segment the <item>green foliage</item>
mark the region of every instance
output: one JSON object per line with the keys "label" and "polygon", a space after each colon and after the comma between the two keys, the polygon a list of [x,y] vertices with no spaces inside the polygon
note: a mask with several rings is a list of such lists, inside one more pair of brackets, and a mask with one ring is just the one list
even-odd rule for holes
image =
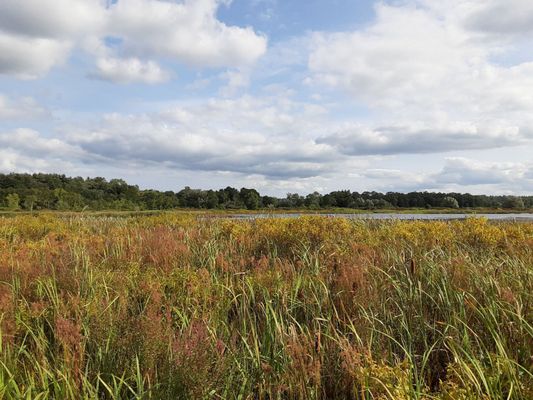
{"label": "green foliage", "polygon": [[459,208],[459,204],[457,200],[453,197],[449,196],[447,196],[443,198],[442,203],[442,207],[451,208]]}
{"label": "green foliage", "polygon": [[33,211],[33,209],[38,200],[37,196],[35,195],[30,194],[30,195],[25,196],[23,204],[24,205],[24,209],[31,211]]}
{"label": "green foliage", "polygon": [[12,210],[12,211],[21,209],[20,208],[20,198],[18,194],[16,193],[11,193],[6,196],[7,209]]}
{"label": "green foliage", "polygon": [[454,193],[416,192],[404,193],[352,192],[348,190],[334,191],[325,195],[315,192],[305,196],[295,193],[289,193],[283,198],[264,196],[254,189],[244,188],[238,189],[230,187],[218,190],[204,190],[187,187],[177,192],[170,191],[142,190],[119,179],[107,180],[103,178],[70,178],[63,175],[49,174],[0,174],[0,204],[8,205],[7,196],[11,194],[17,194],[25,210],[83,210],[166,210],[180,207],[199,209],[241,209],[256,210],[262,208],[307,209],[317,210],[326,208],[353,208],[369,210],[380,209],[422,208],[496,208],[521,209],[533,207],[533,196],[491,196]]}
{"label": "green foliage", "polygon": [[504,208],[517,209],[521,209],[525,208],[525,205],[523,199],[519,197],[513,196],[509,196],[504,199],[503,206]]}
{"label": "green foliage", "polygon": [[533,223],[490,223],[482,218],[451,222],[395,221],[352,221],[336,218],[310,217],[248,221],[214,220],[170,212],[150,216],[118,217],[34,213],[0,219],[0,399],[312,399],[449,400],[500,399],[519,400],[533,398],[533,273]]}
{"label": "green foliage", "polygon": [[256,190],[252,189],[248,189],[242,188],[240,192],[240,197],[242,200],[245,206],[248,210],[255,210],[259,208],[260,204],[260,196],[258,192]]}

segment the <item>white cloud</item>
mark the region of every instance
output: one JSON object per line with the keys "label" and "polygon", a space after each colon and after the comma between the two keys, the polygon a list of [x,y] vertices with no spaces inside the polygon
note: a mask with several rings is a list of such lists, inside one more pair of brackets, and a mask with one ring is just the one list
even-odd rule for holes
{"label": "white cloud", "polygon": [[1,0],[0,5],[0,26],[2,30],[13,34],[39,38],[63,39],[76,37],[83,34],[96,32],[102,28],[105,21],[105,0]]}
{"label": "white cloud", "polygon": [[476,125],[468,122],[458,122],[454,124],[441,126],[435,124],[423,126],[413,123],[409,125],[387,126],[370,129],[364,126],[355,126],[343,127],[339,132],[326,136],[317,139],[317,143],[325,143],[337,148],[340,153],[351,155],[380,155],[403,154],[417,154],[498,148],[526,144],[533,139],[533,131],[528,129],[509,126]]}
{"label": "white cloud", "polygon": [[433,7],[440,8],[444,7],[455,8],[457,17],[463,21],[463,25],[467,28],[490,34],[495,34],[502,38],[502,35],[512,35],[528,33],[533,33],[533,2],[526,0],[454,0],[452,4],[445,2],[435,5],[435,3],[425,1],[425,3],[433,4]]}
{"label": "white cloud", "polygon": [[[86,42],[113,37],[119,44],[112,50],[118,54],[110,54],[111,50],[107,49],[107,58],[97,55],[102,77],[118,82],[141,81],[151,83],[162,82],[166,76],[155,63],[154,58],[163,58],[172,62],[189,64],[201,67],[238,67],[252,64],[266,52],[267,41],[265,37],[257,34],[249,27],[228,26],[217,19],[216,13],[219,6],[226,2],[219,0],[186,0],[182,2],[173,2],[162,0],[120,0],[113,4],[103,0],[3,0],[0,4],[0,73],[21,78],[31,79],[43,76],[53,67],[62,63],[68,56],[72,48],[87,48]],[[119,76],[119,67],[125,67],[124,76]]]}
{"label": "white cloud", "polygon": [[124,40],[123,46],[126,52],[137,55],[160,56],[175,59],[194,65],[216,67],[239,66],[253,63],[265,53],[267,42],[265,37],[257,35],[252,29],[226,25],[216,19],[216,12],[221,3],[221,0],[187,0],[181,3],[162,1],[132,0],[121,0],[110,8],[111,17],[110,33]]}
{"label": "white cloud", "polygon": [[[44,84],[38,97],[54,100],[54,118],[41,133],[26,129],[12,130],[13,123],[47,113],[30,98],[0,96],[0,120],[9,121],[9,128],[0,128],[0,170],[53,170],[54,165],[98,174],[101,169],[127,176],[128,170],[149,171],[157,181],[161,172],[171,176],[182,175],[184,184],[198,181],[208,187],[243,183],[269,191],[310,191],[320,188],[326,191],[347,187],[356,190],[455,190],[524,192],[533,190],[533,170],[524,151],[533,144],[533,56],[531,52],[533,5],[527,0],[406,0],[376,3],[376,18],[357,30],[332,33],[312,33],[275,42],[265,55],[268,39],[251,28],[225,24],[216,17],[225,0],[121,0],[114,2],[95,0],[0,0],[0,74],[36,79],[67,60],[75,49],[94,59],[94,66],[86,66],[89,76],[118,83],[161,83],[173,78],[173,64],[225,69],[196,73],[197,81],[183,84],[191,90],[208,90],[219,98],[192,98],[172,104],[151,103],[136,90],[121,89],[103,104],[123,111],[100,116],[86,112],[68,88],[62,93],[48,93]],[[150,90],[150,100],[162,93],[161,101],[168,101],[174,87]],[[57,108],[61,95],[76,105],[71,111]],[[511,163],[486,161],[489,157],[515,160]],[[152,111],[128,113],[131,106]],[[248,90],[261,94],[262,98],[243,95]],[[125,93],[134,97],[118,105]],[[464,156],[444,159],[441,153]]]}
{"label": "white cloud", "polygon": [[11,75],[21,79],[34,79],[46,73],[54,66],[63,63],[71,47],[71,42],[45,38],[39,38],[24,36],[13,35],[4,33],[0,30],[0,74]]}
{"label": "white cloud", "polygon": [[67,143],[61,139],[53,137],[51,138],[44,136],[37,131],[30,129],[21,128],[10,131],[0,132],[0,172],[6,173],[15,171],[26,172],[55,172],[62,171],[68,173],[75,171],[80,162],[88,159],[80,148]]}
{"label": "white cloud", "polygon": [[0,121],[26,119],[24,120],[36,118],[47,113],[47,111],[37,103],[32,97],[10,98],[4,95],[0,94]]}
{"label": "white cloud", "polygon": [[[490,57],[505,51],[500,41],[493,42],[482,40],[474,33],[462,26],[463,21],[456,18],[454,14],[448,15],[444,7],[441,14],[432,9],[409,6],[390,6],[381,4],[376,9],[376,21],[364,30],[331,34],[317,34],[314,39],[315,47],[309,58],[309,66],[317,81],[351,91],[356,97],[372,107],[389,110],[401,107],[401,111],[424,111],[424,116],[442,109],[448,112],[478,112],[490,109],[497,91],[513,91],[513,97],[523,108],[531,106],[532,99],[523,85],[533,85],[531,78],[531,62],[506,68],[492,63]],[[484,100],[487,91],[490,96]]]}
{"label": "white cloud", "polygon": [[109,114],[95,127],[66,129],[66,139],[70,144],[81,147],[86,153],[105,158],[110,162],[118,160],[149,164],[156,163],[178,169],[205,171],[219,171],[284,178],[316,176],[331,170],[334,163],[341,158],[330,146],[315,143],[312,136],[319,130],[319,115],[315,109],[304,104],[276,98],[263,99],[244,96],[237,99],[213,99],[203,104],[185,104],[172,107],[156,113],[131,115]]}
{"label": "white cloud", "polygon": [[0,148],[0,173],[10,173],[14,171],[23,172],[38,172],[47,171],[50,166],[49,162],[22,155],[19,153],[9,149]]}
{"label": "white cloud", "polygon": [[71,49],[84,35],[93,34],[100,32],[106,20],[105,15],[105,2],[98,0],[1,0],[0,5],[0,74],[10,75],[24,79],[33,79],[43,76],[54,66],[62,64],[67,58]]}
{"label": "white cloud", "polygon": [[367,188],[384,192],[391,191],[409,192],[414,191],[464,192],[469,192],[475,194],[512,194],[521,195],[533,193],[533,165],[529,162],[490,162],[462,157],[448,157],[443,160],[445,164],[435,169],[430,165],[425,168],[419,166],[413,170],[408,170],[404,168],[399,169],[363,167],[353,176],[357,178],[358,188]]}
{"label": "white cloud", "polygon": [[220,75],[221,79],[227,80],[227,84],[220,89],[220,93],[225,96],[231,96],[236,94],[240,90],[244,89],[248,87],[250,83],[250,70],[241,69],[239,70],[228,70]]}
{"label": "white cloud", "polygon": [[451,157],[446,159],[446,162],[442,170],[437,173],[432,175],[430,179],[438,185],[444,185],[448,186],[452,185],[456,187],[488,185],[498,188],[516,192],[524,192],[533,190],[533,165],[529,163],[505,162],[483,162],[462,157]]}
{"label": "white cloud", "polygon": [[164,82],[170,79],[171,74],[160,67],[156,62],[152,61],[144,62],[136,58],[119,59],[119,58],[108,57],[98,59],[96,64],[97,72],[93,75],[98,78],[116,83],[124,83],[141,82],[150,84],[154,84]]}
{"label": "white cloud", "polygon": [[[383,154],[449,151],[453,150],[493,148],[524,143],[532,138],[531,132],[533,101],[533,57],[514,65],[497,64],[494,59],[514,50],[513,41],[520,38],[505,38],[501,35],[487,35],[498,31],[499,27],[489,26],[473,28],[474,22],[487,13],[492,14],[508,3],[502,1],[454,0],[444,2],[432,0],[413,0],[394,5],[380,4],[376,6],[376,20],[362,30],[329,34],[319,33],[313,37],[314,49],[309,56],[310,82],[335,88],[350,93],[356,101],[370,109],[372,119],[366,127],[355,128],[350,132],[336,133],[320,140],[344,149],[349,154]],[[533,10],[528,2],[513,1],[527,15],[526,19],[533,17]],[[506,12],[506,24],[520,23],[523,14]],[[516,29],[515,33],[525,35],[525,29]]]}
{"label": "white cloud", "polygon": [[375,180],[374,186],[378,186],[383,190],[424,190],[450,192],[468,192],[480,194],[525,194],[533,192],[533,164],[529,162],[490,162],[461,157],[449,157],[444,160],[443,167],[435,171],[428,170],[412,172],[401,170],[374,170],[370,169],[363,171],[362,175],[366,178]]}
{"label": "white cloud", "polygon": [[21,128],[7,132],[0,132],[0,144],[3,149],[12,149],[23,153],[29,156],[63,158],[81,156],[80,149],[56,137],[49,138],[42,136],[39,132],[32,129]]}

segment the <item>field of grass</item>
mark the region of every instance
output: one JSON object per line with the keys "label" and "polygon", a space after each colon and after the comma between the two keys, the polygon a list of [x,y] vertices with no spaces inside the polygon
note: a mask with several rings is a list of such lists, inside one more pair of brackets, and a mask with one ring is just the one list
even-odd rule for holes
{"label": "field of grass", "polygon": [[[303,214],[307,215],[338,214],[451,214],[524,214],[533,213],[533,209],[529,208],[515,209],[494,208],[486,207],[460,208],[447,208],[439,207],[437,208],[395,208],[373,209],[345,208],[322,208],[318,209],[302,208],[263,208],[255,210],[239,209],[201,209],[179,208],[171,210],[171,212],[202,215],[225,216],[239,214],[270,214],[274,215],[283,214]],[[20,210],[14,211],[0,207],[0,217],[11,217],[19,215],[32,215],[44,212],[61,216],[71,216],[80,215],[117,217],[142,216],[148,216],[166,213],[170,212],[169,210],[141,210],[137,211],[119,210],[106,210],[96,211],[92,210],[74,211],[53,211],[49,210],[31,211]]]}
{"label": "field of grass", "polygon": [[364,221],[311,216],[298,218],[245,221],[206,219],[182,213],[128,216],[37,214],[0,218],[0,399],[485,399],[533,399],[533,223],[493,223],[474,218],[463,221]]}

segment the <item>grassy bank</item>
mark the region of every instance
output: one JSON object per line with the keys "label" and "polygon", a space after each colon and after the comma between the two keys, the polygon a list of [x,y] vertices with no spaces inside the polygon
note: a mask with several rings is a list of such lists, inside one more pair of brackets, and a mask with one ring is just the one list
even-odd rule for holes
{"label": "grassy bank", "polygon": [[366,221],[310,217],[248,221],[198,220],[194,214],[166,213],[116,219],[105,215],[23,215],[0,219],[0,399],[78,399],[82,398],[133,399],[533,399],[533,224],[503,223],[493,224],[481,219],[448,222],[396,221]]}
{"label": "grassy bank", "polygon": [[340,214],[439,214],[467,214],[471,215],[482,214],[506,214],[533,213],[533,209],[513,209],[491,208],[477,207],[479,208],[413,208],[365,209],[339,208],[313,209],[304,208],[300,209],[266,208],[256,210],[238,209],[198,209],[180,208],[172,210],[141,210],[137,211],[117,210],[103,210],[95,211],[91,210],[75,211],[62,211],[50,210],[28,211],[12,211],[0,208],[0,217],[10,217],[22,215],[39,215],[45,213],[60,216],[114,216],[131,217],[150,216],[164,214],[214,215],[257,214],[270,214],[274,215],[285,214],[302,214],[309,215]]}

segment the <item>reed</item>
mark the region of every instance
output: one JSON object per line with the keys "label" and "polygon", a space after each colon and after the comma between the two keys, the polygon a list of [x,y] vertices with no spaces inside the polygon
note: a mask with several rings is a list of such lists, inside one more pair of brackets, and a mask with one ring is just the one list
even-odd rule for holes
{"label": "reed", "polygon": [[491,223],[483,219],[443,222],[346,220],[319,216],[249,221],[197,218],[196,214],[165,213],[154,215],[110,216],[39,214],[0,218],[0,399],[453,399],[533,399],[533,223]]}

